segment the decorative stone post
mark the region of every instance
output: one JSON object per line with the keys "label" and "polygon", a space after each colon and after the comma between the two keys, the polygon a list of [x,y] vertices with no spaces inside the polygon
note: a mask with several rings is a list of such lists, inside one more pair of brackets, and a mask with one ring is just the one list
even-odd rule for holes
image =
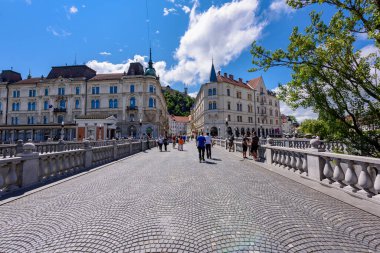
{"label": "decorative stone post", "polygon": [[92,167],[93,153],[91,145],[89,140],[85,140],[83,141],[84,147],[84,151],[85,149],[84,156],[84,165],[85,169],[91,168]]}
{"label": "decorative stone post", "polygon": [[311,148],[307,149],[313,153],[308,153],[307,156],[307,166],[308,176],[313,179],[320,181],[324,178],[323,171],[324,166],[325,162],[323,158],[317,153],[319,152],[323,152],[326,150],[319,148],[320,142],[321,141],[317,138],[318,139],[312,139],[310,142]]}
{"label": "decorative stone post", "polygon": [[273,161],[273,151],[271,147],[272,145],[273,147],[273,139],[269,137],[267,140],[267,145],[266,145],[267,147],[265,153],[266,151],[266,163],[270,165],[272,165]]}
{"label": "decorative stone post", "polygon": [[23,153],[23,146],[24,144],[22,139],[18,139],[20,140],[17,140],[16,149],[16,156],[17,156],[22,153]]}
{"label": "decorative stone post", "polygon": [[28,142],[23,145],[23,151],[20,155],[23,159],[22,167],[23,165],[22,174],[22,187],[25,187],[38,183],[40,177],[39,154],[40,153],[36,152],[35,153],[36,147],[32,142]]}

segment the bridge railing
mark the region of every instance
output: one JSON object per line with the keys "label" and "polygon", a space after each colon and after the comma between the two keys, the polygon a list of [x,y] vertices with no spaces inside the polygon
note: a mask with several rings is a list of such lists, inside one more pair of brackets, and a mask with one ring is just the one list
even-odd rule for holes
{"label": "bridge railing", "polygon": [[[349,155],[345,154],[333,153],[325,149],[326,146],[319,139],[314,139],[309,142],[308,146],[303,148],[295,147],[284,147],[279,145],[275,140],[267,139],[264,145],[260,145],[259,150],[259,156],[265,163],[278,169],[291,171],[333,187],[339,188],[352,194],[357,194],[366,197],[380,205],[380,159],[369,157]],[[223,140],[216,140],[216,144],[225,147],[227,141]],[[241,151],[241,142],[235,143],[235,151]]]}
{"label": "bridge railing", "polygon": [[65,145],[65,150],[61,150],[44,145],[44,147],[49,147],[47,152],[37,152],[37,146],[30,142],[24,144],[18,149],[17,154],[11,157],[10,156],[0,159],[0,199],[6,197],[12,191],[33,187],[60,179],[88,169],[120,159],[145,150],[150,147],[156,146],[155,140],[133,141],[129,140],[119,141],[113,140],[107,142],[103,145],[92,146],[93,142],[85,141],[78,146],[78,142],[73,145]]}

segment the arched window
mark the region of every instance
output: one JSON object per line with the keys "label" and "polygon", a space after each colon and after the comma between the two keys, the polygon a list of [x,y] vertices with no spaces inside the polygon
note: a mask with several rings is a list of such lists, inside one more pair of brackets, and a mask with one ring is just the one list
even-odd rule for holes
{"label": "arched window", "polygon": [[155,93],[156,90],[154,85],[150,85],[149,88],[149,92],[151,93]]}
{"label": "arched window", "polygon": [[275,114],[275,116],[278,116],[278,111],[276,109]]}
{"label": "arched window", "polygon": [[212,96],[212,89],[208,89],[208,96]]}
{"label": "arched window", "polygon": [[78,99],[76,100],[75,101],[75,109],[79,109],[80,107],[80,100]]}
{"label": "arched window", "polygon": [[98,100],[95,101],[96,107],[97,109],[100,108],[100,101]]}
{"label": "arched window", "polygon": [[213,95],[216,95],[216,88],[213,88],[213,93],[212,91]]}
{"label": "arched window", "polygon": [[114,108],[114,104],[113,99],[109,99],[109,108]]}
{"label": "arched window", "polygon": [[95,100],[91,100],[91,108],[94,109],[95,107]]}
{"label": "arched window", "polygon": [[118,100],[116,99],[114,99],[113,104],[114,108],[118,108]]}
{"label": "arched window", "polygon": [[215,100],[213,103],[213,109],[216,110],[217,109],[217,105]]}
{"label": "arched window", "polygon": [[63,115],[59,115],[58,118],[58,122],[59,124],[63,122],[64,120],[64,116]]}
{"label": "arched window", "polygon": [[153,98],[149,98],[149,107],[152,108],[154,107],[154,99]]}
{"label": "arched window", "polygon": [[135,97],[132,97],[130,100],[130,107],[133,108],[136,106],[136,101]]}
{"label": "arched window", "polygon": [[132,83],[132,85],[130,85],[130,93],[134,93],[135,91],[135,87]]}
{"label": "arched window", "polygon": [[209,110],[212,110],[212,102],[210,100],[209,105]]}

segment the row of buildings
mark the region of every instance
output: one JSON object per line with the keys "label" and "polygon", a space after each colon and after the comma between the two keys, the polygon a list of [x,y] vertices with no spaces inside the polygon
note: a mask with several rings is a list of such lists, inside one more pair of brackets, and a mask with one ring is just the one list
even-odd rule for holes
{"label": "row of buildings", "polygon": [[131,63],[127,73],[98,74],[92,69],[85,65],[63,66],[53,67],[46,77],[30,77],[23,80],[20,74],[12,70],[4,70],[0,75],[0,134],[2,142],[12,142],[19,139],[40,141],[63,138],[67,140],[98,139],[105,139],[129,137],[140,138],[146,136],[154,137],[167,134],[195,134],[201,132],[209,132],[214,136],[224,136],[231,133],[237,136],[251,133],[255,130],[261,136],[281,136],[281,118],[279,103],[274,93],[267,90],[262,77],[256,78],[244,83],[241,79],[235,80],[232,75],[216,73],[213,64],[211,68],[210,81],[202,85],[198,94],[190,116],[186,117],[171,116],[168,113],[159,78],[156,73],[150,53],[149,65],[146,69],[139,63]]}

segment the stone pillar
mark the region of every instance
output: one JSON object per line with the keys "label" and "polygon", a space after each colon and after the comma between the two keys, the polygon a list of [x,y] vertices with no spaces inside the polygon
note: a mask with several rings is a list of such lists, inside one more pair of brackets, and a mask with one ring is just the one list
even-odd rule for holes
{"label": "stone pillar", "polygon": [[320,181],[324,178],[323,171],[325,161],[322,156],[319,155],[318,152],[323,152],[326,150],[319,148],[320,143],[320,139],[314,139],[310,141],[311,148],[307,149],[313,153],[308,153],[307,156],[307,166],[308,176],[313,179]]}
{"label": "stone pillar", "polygon": [[267,164],[272,165],[273,161],[273,156],[272,158],[273,151],[271,147],[273,144],[273,140],[272,138],[268,138],[267,140],[267,144],[266,146],[267,146],[265,151],[266,161]]}
{"label": "stone pillar", "polygon": [[33,152],[36,150],[36,146],[31,142],[30,142],[23,144],[23,152],[19,156],[23,158],[22,169],[22,183],[21,187],[26,187],[35,184],[39,182],[40,175],[39,157],[39,153],[37,152]]}
{"label": "stone pillar", "polygon": [[92,148],[89,141],[87,140],[85,140],[83,141],[85,153],[84,156],[84,165],[85,169],[91,168],[92,166],[93,155]]}

